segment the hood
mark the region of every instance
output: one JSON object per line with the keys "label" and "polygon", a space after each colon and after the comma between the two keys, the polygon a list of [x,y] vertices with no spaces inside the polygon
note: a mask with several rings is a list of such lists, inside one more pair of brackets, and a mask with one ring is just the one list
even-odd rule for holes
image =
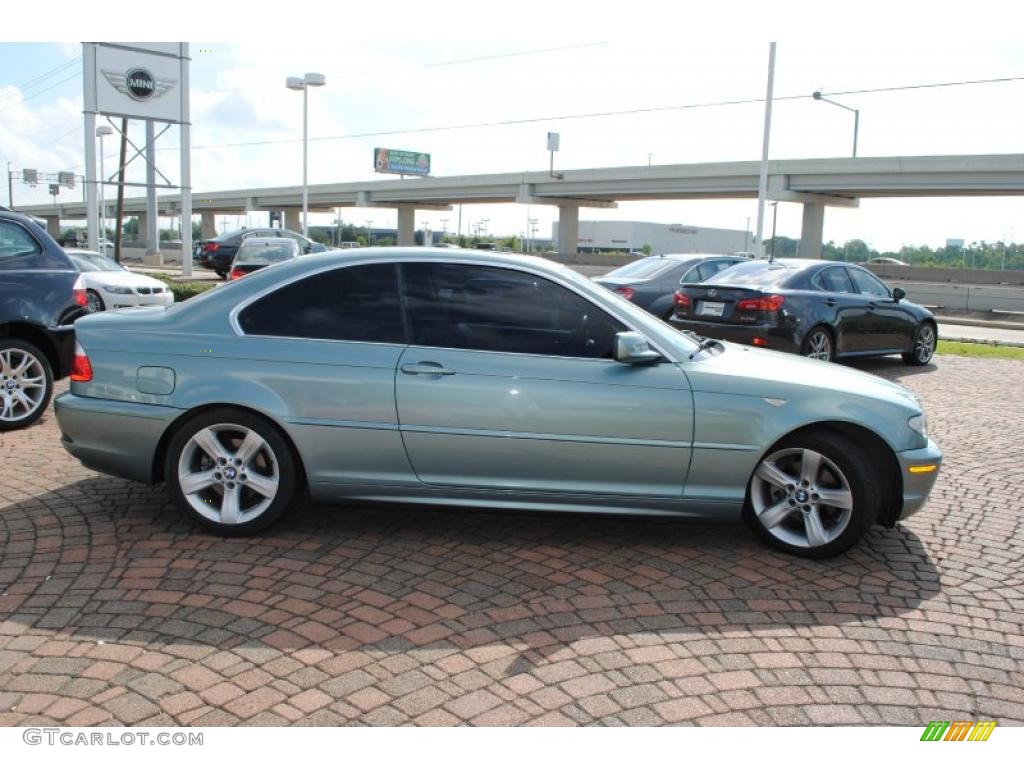
{"label": "hood", "polygon": [[909,389],[880,377],[838,364],[814,360],[793,354],[764,350],[722,341],[726,349],[722,354],[705,357],[683,365],[694,390],[712,391],[746,396],[778,398],[788,400],[799,397],[802,389],[809,394],[813,391],[843,393],[857,397],[878,400],[920,411],[920,403]]}
{"label": "hood", "polygon": [[153,278],[127,271],[111,271],[109,272],[86,272],[82,274],[88,284],[136,287],[165,287],[164,283]]}

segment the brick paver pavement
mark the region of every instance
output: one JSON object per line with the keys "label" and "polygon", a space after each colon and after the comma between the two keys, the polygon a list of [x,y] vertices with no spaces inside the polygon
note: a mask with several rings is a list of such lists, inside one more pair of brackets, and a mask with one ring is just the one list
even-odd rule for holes
{"label": "brick paver pavement", "polygon": [[901,380],[922,396],[947,461],[928,507],[895,531],[874,530],[860,547],[831,562],[805,562],[767,550],[744,528],[656,521],[401,509],[305,509],[261,538],[224,540],[198,532],[170,507],[164,490],[97,475],[63,453],[52,414],[32,429],[0,435],[0,724],[139,725],[302,724],[922,724],[934,719],[994,718],[1005,724],[1024,724],[1024,617],[1021,428],[1024,423],[1024,363],[944,357],[934,370],[915,371],[893,360],[862,364],[865,369]]}

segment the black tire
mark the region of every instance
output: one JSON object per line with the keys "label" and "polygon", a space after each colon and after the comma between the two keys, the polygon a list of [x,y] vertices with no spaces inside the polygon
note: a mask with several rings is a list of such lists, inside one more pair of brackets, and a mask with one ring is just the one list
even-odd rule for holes
{"label": "black tire", "polygon": [[87,291],[88,307],[90,312],[100,312],[106,310],[105,303],[99,293],[93,289],[88,289]]}
{"label": "black tire", "polygon": [[[839,555],[854,546],[877,520],[891,482],[891,470],[881,465],[878,457],[874,457],[858,442],[841,433],[815,430],[796,434],[784,439],[771,448],[760,461],[749,483],[744,517],[758,535],[777,550],[812,559],[822,559]],[[807,520],[808,516],[797,503],[783,520],[770,530],[756,512],[759,477],[758,473],[766,459],[794,450],[805,450],[818,453],[840,471],[846,482],[853,503],[844,527],[840,528],[844,513],[825,504],[810,503],[823,529],[827,531],[827,519],[835,522],[835,536],[822,545],[797,544],[785,537],[809,539]],[[841,478],[835,486],[828,483],[829,477],[837,478],[823,460],[817,482],[830,488],[843,489]],[[781,492],[781,496],[772,496],[770,502],[782,501],[789,508],[790,500],[802,487],[798,484],[792,493],[778,487],[773,489]],[[785,466],[783,457],[776,466]],[[760,487],[772,488],[769,483]],[[766,518],[770,509],[764,509]],[[813,485],[805,494],[814,490]]]}
{"label": "black tire", "polygon": [[[801,354],[802,356],[825,360],[831,362],[835,361],[836,354],[835,345],[835,338],[831,330],[827,326],[819,325],[812,328],[805,337],[801,345]],[[827,343],[827,358],[814,357],[817,354],[821,354],[820,342]]]}
{"label": "black tire", "polygon": [[[33,400],[39,399],[33,408],[27,409],[24,405],[12,406],[9,415],[7,409],[8,397],[0,396],[0,432],[9,431],[26,427],[39,420],[48,407],[53,392],[54,376],[49,360],[34,344],[18,339],[0,340],[0,394],[5,390],[11,393],[10,398],[14,397],[14,392],[21,392],[26,394],[31,391]],[[20,367],[25,359],[25,355],[31,356],[35,362],[34,367],[40,371],[43,379],[41,396],[38,387],[24,388],[24,373],[18,376],[13,375],[13,368],[8,368],[7,359],[11,361],[12,366]]]}
{"label": "black tire", "polygon": [[937,343],[937,328],[931,323],[926,321],[921,324],[915,333],[912,350],[901,355],[906,365],[917,366],[924,366],[931,362]]}
{"label": "black tire", "polygon": [[[279,428],[266,418],[245,410],[225,407],[203,412],[186,421],[177,428],[168,445],[164,465],[164,475],[169,493],[176,506],[204,529],[222,536],[246,536],[262,531],[274,524],[294,505],[304,476],[299,461]],[[229,461],[226,467],[218,466],[205,451],[192,442],[193,437],[209,427],[217,427],[218,443],[231,454],[239,448],[244,438],[243,432],[219,428],[232,426],[255,432],[269,448],[269,453],[264,453],[262,447],[250,462],[238,466],[237,473],[231,474],[241,500],[239,507],[245,507],[245,499],[254,500],[251,510],[257,510],[265,497],[256,493],[238,478],[245,480],[247,471],[254,476],[257,472],[276,473],[277,488],[269,504],[257,514],[226,525],[209,516],[216,504],[223,515],[226,489],[230,482],[223,473],[220,480],[190,494],[192,501],[183,490],[179,470],[181,465],[196,473],[234,470]],[[199,508],[206,509],[206,516]]]}
{"label": "black tire", "polygon": [[228,276],[228,272],[221,270],[215,270],[216,273],[220,279],[225,280],[226,280]]}

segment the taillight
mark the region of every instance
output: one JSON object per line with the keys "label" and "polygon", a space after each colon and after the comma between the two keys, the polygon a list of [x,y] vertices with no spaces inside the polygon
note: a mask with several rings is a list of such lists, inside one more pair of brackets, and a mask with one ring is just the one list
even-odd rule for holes
{"label": "taillight", "polygon": [[626,299],[631,301],[635,293],[634,287],[626,286],[618,286],[614,291]]}
{"label": "taillight", "polygon": [[88,306],[88,299],[84,277],[79,275],[74,284],[72,291],[73,301],[76,305],[84,307]]}
{"label": "taillight", "polygon": [[72,370],[70,377],[72,381],[81,382],[87,382],[92,380],[93,376],[93,372],[90,361],[83,347],[76,340]]}
{"label": "taillight", "polygon": [[770,295],[753,299],[745,299],[738,302],[735,309],[739,310],[770,311],[775,311],[781,308],[784,303],[784,297],[781,295]]}
{"label": "taillight", "polygon": [[203,252],[211,252],[216,251],[220,248],[218,243],[208,242],[210,243],[205,243],[202,247]]}
{"label": "taillight", "polygon": [[676,308],[689,310],[691,306],[691,301],[689,297],[679,291],[676,291],[673,297],[673,301]]}
{"label": "taillight", "polygon": [[235,268],[231,270],[229,278],[232,280],[243,278],[247,273],[239,268]]}

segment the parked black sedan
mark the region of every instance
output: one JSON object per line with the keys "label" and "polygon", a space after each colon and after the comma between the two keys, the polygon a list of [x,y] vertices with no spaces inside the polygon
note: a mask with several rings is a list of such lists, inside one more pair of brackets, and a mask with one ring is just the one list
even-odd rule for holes
{"label": "parked black sedan", "polygon": [[616,292],[651,313],[663,319],[670,317],[673,311],[673,294],[682,282],[700,282],[710,278],[720,271],[740,262],[746,261],[746,257],[733,255],[689,254],[667,254],[642,258],[625,265],[595,279],[597,283]]}
{"label": "parked black sedan", "polygon": [[901,354],[908,365],[926,365],[934,353],[938,328],[932,312],[906,300],[902,288],[889,289],[876,275],[859,266],[839,262],[799,259],[777,259],[771,262],[758,260],[739,264],[718,274],[708,283],[683,283],[674,296],[675,311],[669,321],[675,326],[704,336],[800,354],[822,360],[874,355]]}

